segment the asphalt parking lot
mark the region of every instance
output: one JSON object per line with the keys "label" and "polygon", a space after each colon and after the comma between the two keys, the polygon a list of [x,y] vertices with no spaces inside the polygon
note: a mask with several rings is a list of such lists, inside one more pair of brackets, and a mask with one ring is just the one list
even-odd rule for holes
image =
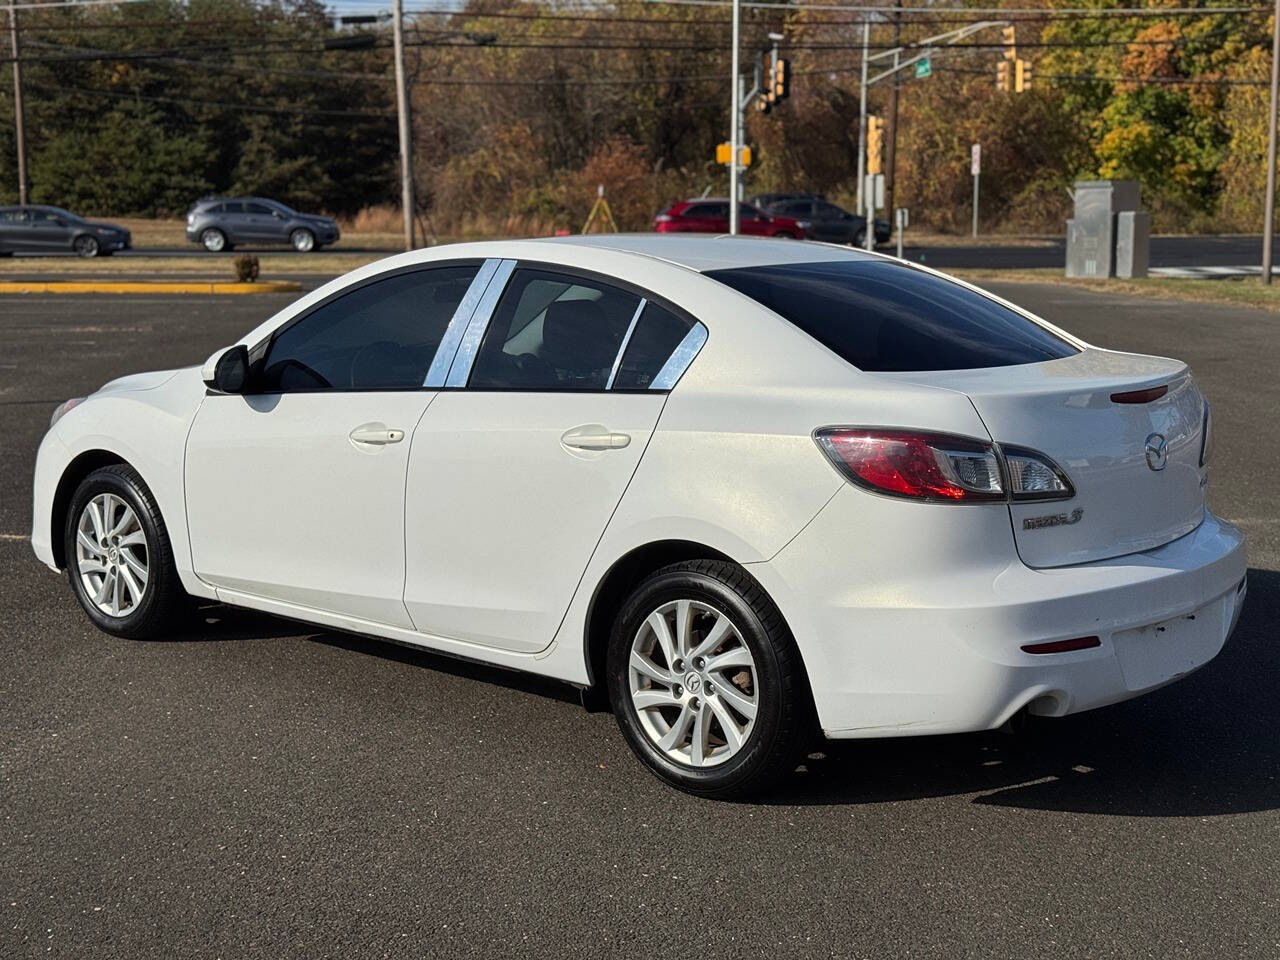
{"label": "asphalt parking lot", "polygon": [[1250,534],[1250,594],[1238,632],[1222,656],[1192,678],[1136,701],[1050,723],[1029,739],[1001,733],[827,746],[776,793],[753,805],[699,801],[663,787],[633,760],[609,714],[583,712],[568,689],[379,643],[213,608],[203,631],[158,644],[116,640],[93,630],[62,580],[35,562],[28,543],[32,457],[54,405],[124,373],[196,363],[287,302],[289,297],[0,297],[0,860],[0,957],[699,957],[1277,957],[1280,953],[1280,646],[1275,625],[1280,617],[1280,420],[1276,416],[1277,318],[1262,311],[1094,294],[1072,287],[993,285],[995,289],[1097,344],[1189,359],[1214,405],[1217,439],[1211,505]]}

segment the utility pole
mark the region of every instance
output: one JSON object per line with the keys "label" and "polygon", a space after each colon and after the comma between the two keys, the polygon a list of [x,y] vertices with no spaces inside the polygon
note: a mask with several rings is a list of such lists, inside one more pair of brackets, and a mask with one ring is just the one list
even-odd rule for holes
{"label": "utility pole", "polygon": [[415,247],[414,228],[415,201],[414,196],[412,149],[412,137],[406,76],[403,34],[403,0],[394,0],[393,29],[401,174],[401,186],[405,250],[411,250]]}
{"label": "utility pole", "polygon": [[856,201],[855,207],[860,213],[864,208],[864,190],[867,131],[867,118],[866,91],[868,84],[868,68],[869,20],[863,20],[863,40],[861,62],[860,99],[857,162]]}
{"label": "utility pole", "polygon": [[1274,13],[1268,149],[1267,154],[1267,170],[1263,243],[1262,281],[1266,286],[1271,283],[1275,205],[1277,150],[1277,110],[1280,97],[1280,0],[1277,0]]}
{"label": "utility pole", "polygon": [[[889,114],[889,136],[885,160],[886,186],[886,211],[895,211],[896,155],[896,143],[898,135],[898,117],[901,82],[899,73],[894,72]],[[894,13],[894,47],[901,46],[901,14]],[[901,0],[896,0],[895,8],[902,9]],[[898,57],[895,53],[894,66],[898,65]]]}
{"label": "utility pole", "polygon": [[8,8],[11,32],[11,48],[13,61],[14,99],[19,197],[19,203],[25,206],[28,202],[28,183],[26,163],[25,126],[20,57],[19,27],[16,0],[10,0]]}
{"label": "utility pole", "polygon": [[741,4],[740,0],[733,0],[732,11],[731,92],[731,130],[730,141],[732,154],[730,160],[730,178],[729,215],[730,235],[736,235],[739,231],[739,209],[738,204],[740,151],[740,97],[739,56],[740,34],[740,16]]}

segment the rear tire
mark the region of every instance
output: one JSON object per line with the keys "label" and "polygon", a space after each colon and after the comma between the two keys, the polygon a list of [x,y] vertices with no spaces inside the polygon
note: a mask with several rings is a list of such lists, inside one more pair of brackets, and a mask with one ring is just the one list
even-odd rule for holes
{"label": "rear tire", "polygon": [[[677,563],[655,572],[635,588],[616,618],[608,649],[607,678],[610,699],[619,727],[635,754],[664,781],[688,793],[722,799],[755,795],[795,768],[811,733],[811,700],[796,644],[778,609],[757,582],[742,567],[725,561],[700,560]],[[669,625],[664,639],[660,622]]]}
{"label": "rear tire", "polygon": [[133,468],[121,463],[97,469],[81,482],[71,499],[64,526],[64,547],[68,576],[73,592],[91,621],[101,630],[116,636],[134,639],[161,638],[173,630],[192,607],[178,577],[168,532],[151,492]]}

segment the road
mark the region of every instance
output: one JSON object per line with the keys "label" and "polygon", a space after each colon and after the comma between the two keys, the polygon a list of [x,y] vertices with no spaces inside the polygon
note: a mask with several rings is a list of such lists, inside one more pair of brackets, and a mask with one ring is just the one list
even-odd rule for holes
{"label": "road", "polygon": [[1214,403],[1218,435],[1211,503],[1251,535],[1250,595],[1237,635],[1223,654],[1199,674],[1138,701],[1053,722],[1030,740],[1000,733],[826,746],[774,795],[743,805],[695,800],[660,785],[632,759],[609,714],[584,712],[561,686],[214,606],[201,630],[165,643],[122,642],[93,631],[62,579],[36,564],[28,543],[32,454],[54,404],[127,372],[197,362],[288,301],[284,298],[8,297],[0,305],[0,667],[0,956],[301,958],[428,957],[759,957],[1274,958],[1280,954],[1280,704],[1275,623],[1280,613],[1280,514],[1273,495],[1280,464],[1280,424],[1274,414],[1275,315],[1224,306],[1157,302],[1061,287],[994,285],[996,289],[1096,343],[1188,358]]}
{"label": "road", "polygon": [[[1034,246],[989,244],[913,245],[908,231],[904,254],[907,259],[941,269],[957,268],[1010,269],[1061,268],[1065,266],[1065,239],[1059,239]],[[1156,236],[1151,239],[1150,267],[1223,266],[1258,266],[1261,262],[1262,236],[1230,235],[1226,236]],[[217,262],[244,253],[272,253],[289,252],[286,246],[238,247],[234,253],[212,255],[193,245],[181,248],[169,247],[140,248],[115,255],[124,262],[133,257],[195,257]],[[395,251],[373,248],[340,246],[324,251],[346,254],[388,255]],[[878,248],[885,252],[892,252],[897,248],[891,242]],[[48,254],[32,256],[19,254],[22,259],[44,259]]]}

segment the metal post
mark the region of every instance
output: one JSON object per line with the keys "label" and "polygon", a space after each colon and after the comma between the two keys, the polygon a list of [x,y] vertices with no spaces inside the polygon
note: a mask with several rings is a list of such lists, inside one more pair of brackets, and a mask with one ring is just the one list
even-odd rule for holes
{"label": "metal post", "polygon": [[864,208],[864,200],[867,127],[867,108],[869,21],[863,21],[863,42],[861,66],[860,101],[857,158],[856,207],[860,210]]}
{"label": "metal post", "polygon": [[411,250],[415,247],[414,226],[415,203],[414,194],[412,148],[412,138],[406,75],[403,36],[403,0],[394,0],[393,31],[401,171],[401,184],[405,250]]}
{"label": "metal post", "polygon": [[1272,268],[1277,152],[1277,112],[1280,89],[1280,0],[1277,0],[1274,17],[1268,148],[1267,157],[1267,171],[1263,241],[1262,282],[1270,286]]}
{"label": "metal post", "polygon": [[973,194],[972,235],[975,239],[978,235],[979,203],[979,184],[980,174],[975,173],[973,176]]}
{"label": "metal post", "polygon": [[[886,189],[885,208],[887,212],[895,211],[896,195],[895,191],[896,179],[896,142],[898,134],[898,117],[901,82],[899,72],[899,52],[895,51],[893,57],[894,70],[889,115],[889,134],[885,161]],[[894,13],[894,46],[898,47],[901,41],[901,14]],[[902,5],[901,0],[896,0],[895,7],[900,9]]]}
{"label": "metal post", "polygon": [[740,0],[733,0],[732,13],[731,87],[731,129],[730,142],[731,146],[730,181],[730,214],[729,223],[731,236],[739,232],[738,186],[739,180],[740,140],[739,120],[740,87],[739,66]]}
{"label": "metal post", "polygon": [[18,18],[16,0],[11,0],[8,8],[11,32],[11,48],[13,60],[14,99],[19,203],[25,206],[28,202],[28,183],[26,157],[24,108],[23,102]]}
{"label": "metal post", "polygon": [[904,255],[904,230],[901,216],[895,207],[894,215],[896,223],[897,235],[897,258],[902,259]]}

